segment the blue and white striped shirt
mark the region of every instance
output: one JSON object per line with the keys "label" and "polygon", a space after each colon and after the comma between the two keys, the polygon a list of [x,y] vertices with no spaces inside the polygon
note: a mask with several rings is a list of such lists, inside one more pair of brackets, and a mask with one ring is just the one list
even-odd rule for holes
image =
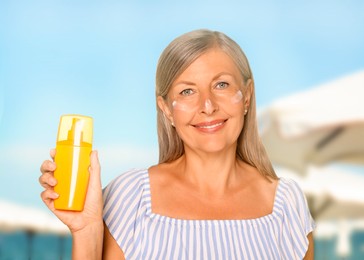
{"label": "blue and white striped shirt", "polygon": [[104,204],[104,220],[110,232],[117,242],[124,253],[126,259],[235,259],[302,259],[307,251],[308,245],[307,235],[313,230],[315,225],[308,208],[306,200],[302,191],[294,181],[281,178],[278,184],[272,213],[268,215],[254,219],[242,220],[186,220],[172,218],[153,213],[151,209],[151,196],[148,169],[141,170],[131,170],[114,179],[104,190],[103,194]]}

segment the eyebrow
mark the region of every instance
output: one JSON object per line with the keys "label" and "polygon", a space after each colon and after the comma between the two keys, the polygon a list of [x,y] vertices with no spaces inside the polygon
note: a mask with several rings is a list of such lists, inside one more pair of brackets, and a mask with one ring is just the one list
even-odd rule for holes
{"label": "eyebrow", "polygon": [[180,81],[174,84],[173,85],[173,86],[184,85],[193,85],[191,86],[197,85],[195,83],[188,81]]}
{"label": "eyebrow", "polygon": [[233,74],[226,72],[220,72],[222,73],[218,73],[215,77],[214,75],[213,80],[215,80],[222,76],[229,76],[236,80],[236,78]]}

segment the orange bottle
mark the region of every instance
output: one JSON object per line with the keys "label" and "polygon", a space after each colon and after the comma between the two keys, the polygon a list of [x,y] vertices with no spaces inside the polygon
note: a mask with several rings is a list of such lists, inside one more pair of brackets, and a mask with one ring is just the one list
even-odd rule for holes
{"label": "orange bottle", "polygon": [[53,188],[60,196],[53,202],[56,209],[64,210],[81,211],[83,210],[89,179],[90,154],[92,149],[93,121],[91,117],[76,115],[63,115],[60,120],[56,148],[55,162],[57,166],[54,174],[58,184]]}

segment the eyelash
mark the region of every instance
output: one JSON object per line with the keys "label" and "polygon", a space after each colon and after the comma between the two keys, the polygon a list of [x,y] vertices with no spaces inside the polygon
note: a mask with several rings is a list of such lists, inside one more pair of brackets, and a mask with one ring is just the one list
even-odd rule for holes
{"label": "eyelash", "polygon": [[[191,89],[185,89],[181,91],[180,94],[180,95],[185,96],[187,96],[193,94],[193,90]],[[188,92],[190,93],[185,93]]]}
{"label": "eyelash", "polygon": [[225,82],[220,82],[216,84],[216,87],[220,88],[222,84],[224,85],[223,88],[225,88],[229,86],[229,83]]}

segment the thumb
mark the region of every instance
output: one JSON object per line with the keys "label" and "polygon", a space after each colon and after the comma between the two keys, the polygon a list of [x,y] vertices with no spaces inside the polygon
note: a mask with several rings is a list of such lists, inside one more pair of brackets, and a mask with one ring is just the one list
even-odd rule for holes
{"label": "thumb", "polygon": [[95,151],[92,151],[90,156],[91,164],[89,168],[90,176],[90,185],[94,187],[101,187],[101,177],[100,175],[101,169],[98,157],[98,153],[95,149]]}

